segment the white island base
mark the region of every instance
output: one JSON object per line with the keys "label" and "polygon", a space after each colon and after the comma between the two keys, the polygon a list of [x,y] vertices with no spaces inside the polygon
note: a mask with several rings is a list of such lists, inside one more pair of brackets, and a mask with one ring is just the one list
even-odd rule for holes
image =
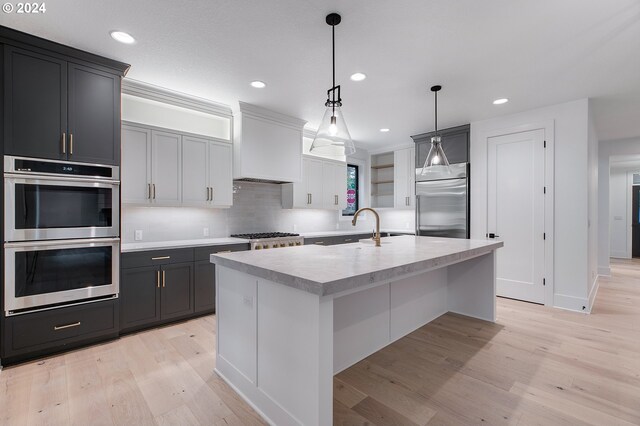
{"label": "white island base", "polygon": [[[435,260],[438,266],[411,272],[376,282],[376,273],[368,274],[371,283],[340,291],[338,286],[331,287],[333,294],[315,294],[316,289],[298,289],[296,285],[303,285],[295,274],[290,275],[277,282],[263,277],[268,275],[253,268],[251,255],[260,257],[261,253],[236,253],[223,256],[229,259],[235,257],[236,263],[223,262],[220,255],[211,257],[216,264],[217,346],[216,372],[268,422],[275,425],[331,425],[333,416],[333,375],[447,312],[452,312],[489,321],[495,321],[495,250],[499,245],[487,246],[482,254],[472,250],[457,256],[450,253]],[[306,262],[313,262],[317,249],[341,251],[348,248],[314,247]],[[304,248],[281,249],[279,255],[284,256]],[[370,245],[364,251],[391,249],[387,247],[375,248]],[[325,282],[322,288],[329,289]]]}

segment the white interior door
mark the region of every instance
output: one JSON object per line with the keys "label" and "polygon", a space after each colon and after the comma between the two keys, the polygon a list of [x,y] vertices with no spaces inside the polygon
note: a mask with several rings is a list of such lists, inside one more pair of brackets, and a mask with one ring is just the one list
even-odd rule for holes
{"label": "white interior door", "polygon": [[544,303],[544,253],[545,249],[544,230],[544,185],[545,158],[544,153],[544,130],[533,130],[524,132],[488,138],[488,234],[504,242],[504,247],[497,251],[497,295],[537,303]]}

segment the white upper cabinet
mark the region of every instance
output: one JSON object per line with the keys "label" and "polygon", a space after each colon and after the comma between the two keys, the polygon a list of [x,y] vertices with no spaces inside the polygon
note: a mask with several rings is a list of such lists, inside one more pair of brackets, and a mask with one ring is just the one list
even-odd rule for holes
{"label": "white upper cabinet", "polygon": [[233,204],[232,173],[232,147],[230,143],[139,126],[126,124],[122,129],[122,204],[140,204],[154,206],[176,206],[229,207]]}
{"label": "white upper cabinet", "polygon": [[211,191],[209,202],[211,206],[220,207],[230,207],[233,203],[232,148],[231,144],[220,142],[210,142],[208,146],[209,152],[208,156],[209,184]]}
{"label": "white upper cabinet", "polygon": [[122,203],[132,203],[137,204],[150,203],[151,191],[151,130],[134,126],[122,125],[122,132],[121,189]]}
{"label": "white upper cabinet", "polygon": [[302,178],[302,146],[303,128],[306,121],[242,102],[240,102],[240,113],[234,116],[234,164],[233,171],[235,179],[257,179],[282,182],[300,182]]}
{"label": "white upper cabinet", "polygon": [[347,167],[345,163],[323,162],[323,208],[328,209],[345,209],[347,205]]}
{"label": "white upper cabinet", "polygon": [[297,208],[328,209],[337,210],[346,208],[347,201],[346,196],[347,186],[346,163],[305,156],[303,159],[302,182],[282,185],[282,202],[283,208]]}
{"label": "white upper cabinet", "polygon": [[394,151],[394,207],[398,209],[411,209],[415,208],[415,165],[414,148],[407,148]]}
{"label": "white upper cabinet", "polygon": [[162,131],[152,130],[152,179],[151,183],[152,187],[152,203],[166,205],[179,205],[181,202],[182,178],[182,164],[181,135]]}
{"label": "white upper cabinet", "polygon": [[208,155],[210,142],[208,140],[187,136],[183,136],[182,141],[182,201],[184,205],[205,206],[208,204],[210,197],[210,189],[208,172],[209,168],[209,160]]}

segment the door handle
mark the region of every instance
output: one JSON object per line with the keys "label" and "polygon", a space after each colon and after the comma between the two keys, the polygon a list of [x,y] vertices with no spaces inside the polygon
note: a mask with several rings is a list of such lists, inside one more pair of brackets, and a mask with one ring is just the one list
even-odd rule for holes
{"label": "door handle", "polygon": [[71,155],[73,155],[73,135],[71,132],[69,135],[70,154]]}
{"label": "door handle", "polygon": [[214,201],[215,195],[215,190],[213,186],[211,188],[210,186],[211,192],[211,201]]}
{"label": "door handle", "polygon": [[156,191],[155,184],[152,184],[153,193],[153,197],[151,198],[156,199]]}
{"label": "door handle", "polygon": [[206,201],[210,201],[210,194],[209,187],[206,187],[207,196]]}
{"label": "door handle", "polygon": [[162,270],[162,286],[164,289],[165,285],[165,278],[166,278],[165,274],[165,270]]}
{"label": "door handle", "polygon": [[339,203],[338,199],[338,195],[335,195],[335,205],[338,205],[338,201]]}
{"label": "door handle", "polygon": [[311,204],[310,198],[311,194],[309,192],[307,195],[307,204]]}
{"label": "door handle", "polygon": [[77,322],[60,326],[54,326],[54,331],[56,331],[60,330],[74,327],[82,325],[80,321]]}
{"label": "door handle", "polygon": [[151,183],[148,183],[148,199],[151,199]]}
{"label": "door handle", "polygon": [[312,204],[312,194],[309,194],[310,198],[310,203],[308,204]]}
{"label": "door handle", "polygon": [[62,135],[61,144],[62,142],[62,153],[65,154],[66,154],[66,132],[63,132]]}
{"label": "door handle", "polygon": [[157,278],[156,280],[157,284],[157,288],[160,288],[160,270],[157,270]]}

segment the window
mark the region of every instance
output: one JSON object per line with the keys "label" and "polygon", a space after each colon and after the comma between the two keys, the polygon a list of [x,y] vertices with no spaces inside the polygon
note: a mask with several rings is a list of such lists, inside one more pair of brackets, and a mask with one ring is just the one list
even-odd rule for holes
{"label": "window", "polygon": [[353,216],[359,208],[359,176],[358,165],[348,164],[347,167],[347,208],[342,211],[342,216]]}

